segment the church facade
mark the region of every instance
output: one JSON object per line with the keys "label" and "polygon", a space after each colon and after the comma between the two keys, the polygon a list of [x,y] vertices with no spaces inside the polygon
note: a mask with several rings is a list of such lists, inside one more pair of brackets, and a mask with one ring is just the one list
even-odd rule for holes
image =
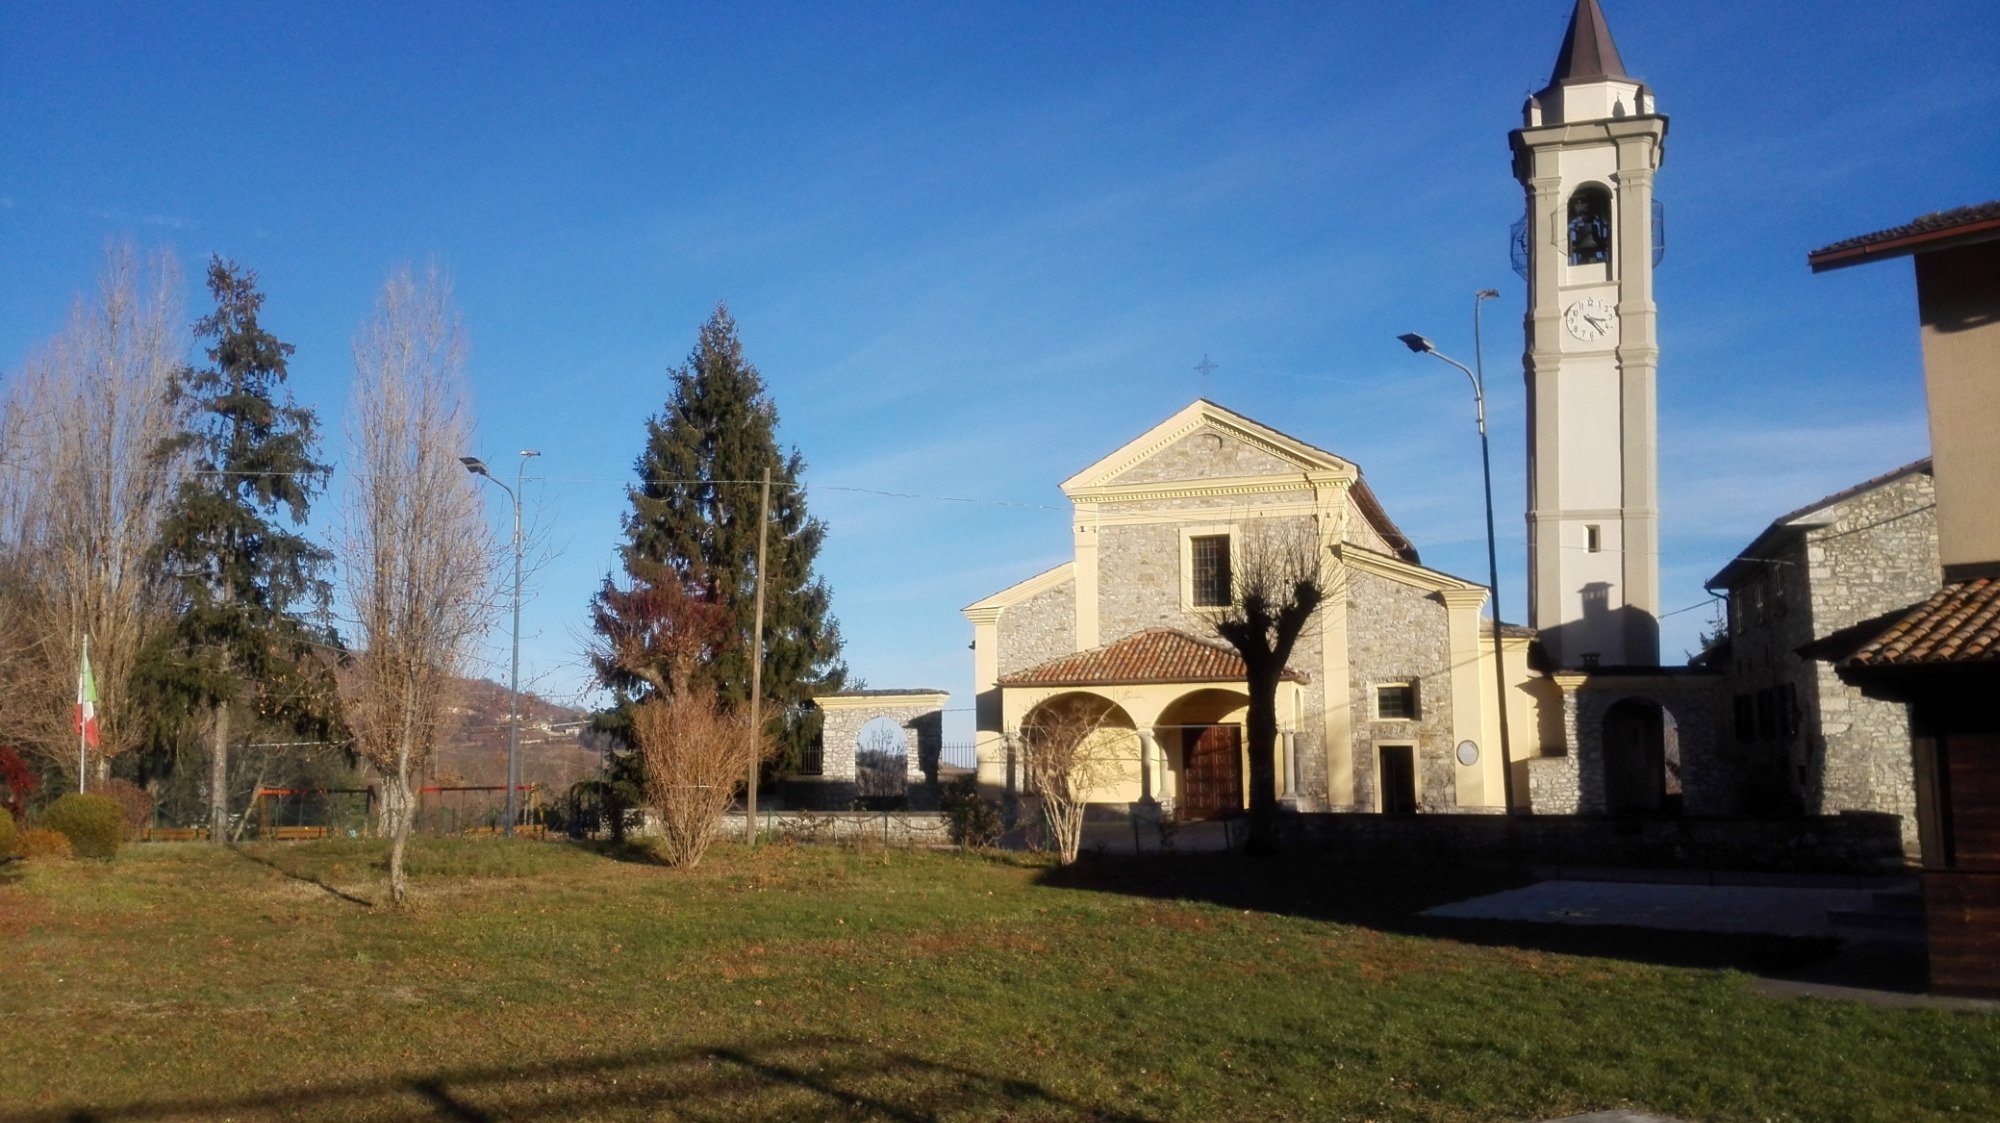
{"label": "church facade", "polygon": [[[1083,710],[1099,719],[1094,750],[1111,763],[1092,801],[1109,804],[1157,803],[1181,818],[1205,818],[1247,807],[1250,753],[1270,753],[1284,804],[1303,810],[1410,812],[1502,811],[1504,805],[1493,645],[1481,614],[1486,588],[1424,566],[1351,462],[1206,400],[1193,403],[1062,483],[1073,511],[1073,559],[966,607],[974,633],[979,777],[989,792],[1021,790],[1010,742],[1041,715]],[[1268,747],[1245,744],[1245,664],[1213,631],[1246,570],[1300,557],[1312,559],[1328,596],[1295,646],[1278,689],[1278,739]],[[1530,637],[1524,628],[1503,634],[1515,745],[1562,744],[1560,727],[1541,728],[1554,685],[1528,667]],[[1519,792],[1526,792],[1524,759],[1516,763]]]}

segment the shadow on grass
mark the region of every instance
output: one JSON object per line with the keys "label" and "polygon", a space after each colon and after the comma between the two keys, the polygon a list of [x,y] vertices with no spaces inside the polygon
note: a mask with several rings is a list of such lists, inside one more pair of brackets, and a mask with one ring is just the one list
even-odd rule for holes
{"label": "shadow on grass", "polygon": [[580,850],[611,861],[652,866],[663,866],[667,864],[651,846],[639,840],[612,841],[597,839],[571,840],[568,844]]}
{"label": "shadow on grass", "polygon": [[231,843],[227,848],[233,853],[246,860],[270,869],[289,879],[314,886],[342,901],[363,907],[375,908],[375,901],[348,893],[316,876],[288,869],[282,865],[239,844]]}
{"label": "shadow on grass", "polygon": [[1167,900],[1205,902],[1225,907],[1348,924],[1397,934],[1452,940],[1464,943],[1691,968],[1732,969],[1769,976],[1793,973],[1831,956],[1839,945],[1836,940],[1752,934],[1673,931],[1613,925],[1591,926],[1421,916],[1426,908],[1529,885],[1536,879],[1519,870],[1418,864],[1356,868],[1353,860],[1329,855],[1289,855],[1264,860],[1233,853],[1202,853],[1161,857],[1090,856],[1072,866],[1052,868],[1039,881],[1044,885]]}
{"label": "shadow on grass", "polygon": [[164,1098],[120,1104],[74,1104],[31,1113],[0,1115],[0,1123],[44,1123],[242,1116],[407,1118],[420,1115],[468,1122],[507,1119],[565,1119],[609,1113],[669,1113],[707,1119],[816,1118],[835,1116],[917,1121],[954,1113],[994,1117],[1055,1112],[1105,1120],[1140,1119],[1062,1097],[1032,1082],[1000,1077],[843,1038],[820,1037],[776,1042],[633,1051],[604,1057],[454,1068],[235,1096]]}

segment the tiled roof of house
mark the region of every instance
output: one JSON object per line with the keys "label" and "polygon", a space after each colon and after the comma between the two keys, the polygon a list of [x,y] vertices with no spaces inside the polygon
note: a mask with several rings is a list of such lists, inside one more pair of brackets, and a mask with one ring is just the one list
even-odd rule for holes
{"label": "tiled roof of house", "polygon": [[1982,578],[1947,585],[1926,601],[1908,610],[1842,661],[1846,667],[1887,667],[2000,662],[2000,581]]}
{"label": "tiled roof of house", "polygon": [[1809,266],[1816,271],[1892,256],[1928,243],[1989,232],[2000,236],[2000,199],[1925,215],[1903,225],[1836,242],[1808,254]]}
{"label": "tiled roof of house", "polygon": [[[1003,686],[1069,686],[1204,682],[1243,682],[1248,670],[1240,655],[1225,645],[1204,640],[1177,629],[1161,627],[1143,630],[1109,645],[1056,658],[1040,665],[1001,676],[998,683]],[[1283,678],[1296,682],[1307,681],[1305,675],[1288,669]]]}

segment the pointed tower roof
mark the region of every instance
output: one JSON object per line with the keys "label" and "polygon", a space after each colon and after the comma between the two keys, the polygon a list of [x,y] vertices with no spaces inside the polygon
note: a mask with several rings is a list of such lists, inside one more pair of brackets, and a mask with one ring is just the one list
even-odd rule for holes
{"label": "pointed tower roof", "polygon": [[1597,0],[1578,0],[1551,78],[1551,86],[1566,82],[1628,77]]}

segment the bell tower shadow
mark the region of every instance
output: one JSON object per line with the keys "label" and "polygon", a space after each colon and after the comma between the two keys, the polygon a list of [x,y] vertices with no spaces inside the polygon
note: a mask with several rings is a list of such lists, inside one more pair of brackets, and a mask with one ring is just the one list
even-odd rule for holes
{"label": "bell tower shadow", "polygon": [[1594,580],[1579,589],[1581,611],[1578,618],[1542,630],[1542,634],[1563,667],[1585,669],[1614,666],[1635,667],[1657,667],[1659,624],[1654,614],[1630,605],[1610,607],[1612,583]]}

